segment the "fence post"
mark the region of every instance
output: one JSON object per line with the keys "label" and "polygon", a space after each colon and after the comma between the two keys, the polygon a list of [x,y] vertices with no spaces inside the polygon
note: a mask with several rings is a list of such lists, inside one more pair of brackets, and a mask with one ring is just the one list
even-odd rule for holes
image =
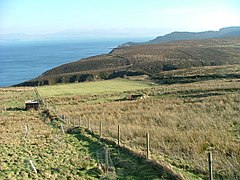
{"label": "fence post", "polygon": [[208,155],[209,171],[209,180],[213,180],[213,173],[212,160],[212,152],[209,152]]}
{"label": "fence post", "polygon": [[25,124],[25,137],[24,135],[25,139],[29,133],[29,128],[28,124]]}
{"label": "fence post", "polygon": [[76,126],[76,122],[74,117],[73,122],[74,128]]}
{"label": "fence post", "polygon": [[120,125],[118,125],[118,145],[120,145]]}
{"label": "fence post", "polygon": [[102,121],[100,121],[100,138],[102,138]]}
{"label": "fence post", "polygon": [[88,130],[90,130],[90,119],[88,119]]}
{"label": "fence post", "polygon": [[66,123],[69,124],[69,119],[65,116]]}
{"label": "fence post", "polygon": [[65,134],[62,122],[61,124],[61,130],[63,134]]}
{"label": "fence post", "polygon": [[32,161],[33,160],[29,160],[31,166],[35,173],[37,173],[37,171]]}
{"label": "fence post", "polygon": [[149,133],[146,133],[146,140],[147,148],[146,146],[147,150],[147,153],[146,156],[148,160],[150,157],[150,148],[149,141],[150,137],[149,139]]}
{"label": "fence post", "polygon": [[108,160],[108,149],[109,148],[105,147],[105,157],[106,171],[107,174],[108,170],[108,163],[109,165]]}
{"label": "fence post", "polygon": [[81,125],[81,116],[79,119],[79,128]]}

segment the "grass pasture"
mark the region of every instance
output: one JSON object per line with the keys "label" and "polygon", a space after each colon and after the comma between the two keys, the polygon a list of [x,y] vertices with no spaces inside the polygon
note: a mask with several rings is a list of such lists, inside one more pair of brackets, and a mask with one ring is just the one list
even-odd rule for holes
{"label": "grass pasture", "polygon": [[[104,137],[117,140],[117,126],[120,125],[121,129],[121,139],[123,144],[141,153],[145,154],[145,136],[146,132],[150,132],[151,157],[162,162],[167,162],[171,164],[173,169],[184,174],[186,179],[206,178],[208,173],[207,151],[213,151],[214,161],[214,178],[238,179],[240,166],[240,120],[239,122],[240,114],[240,80],[237,78],[223,78],[213,80],[206,80],[192,83],[182,84],[162,85],[144,89],[112,92],[111,94],[105,93],[95,93],[87,95],[56,96],[52,97],[46,94],[46,100],[59,112],[63,114],[72,121],[81,119],[81,123],[87,127],[89,119],[91,122],[91,128],[94,132],[99,133],[99,125],[102,120],[104,132],[103,130]],[[118,100],[130,94],[142,94],[147,95],[145,99],[129,101]],[[41,87],[39,92],[44,91],[46,87]],[[108,83],[112,81],[104,81]],[[46,90],[45,93],[50,93]]]}
{"label": "grass pasture", "polygon": [[154,83],[143,81],[131,81],[124,79],[114,79],[112,80],[101,81],[93,82],[88,82],[69,84],[62,84],[51,86],[43,86],[38,88],[40,94],[44,97],[51,97],[60,96],[58,97],[67,96],[88,95],[96,95],[110,93],[114,93],[126,91],[142,89],[149,88],[154,86]]}
{"label": "grass pasture", "polygon": [[[182,174],[185,179],[207,179],[208,173],[207,151],[213,151],[213,170],[215,179],[239,179],[240,157],[240,82],[238,76],[238,66],[226,66],[226,72],[234,75],[226,78],[201,80],[190,83],[177,83],[165,85],[157,85],[145,80],[138,80],[118,79],[106,81],[66,84],[39,87],[38,91],[51,108],[60,114],[65,115],[71,124],[76,123],[86,127],[90,126],[94,133],[99,134],[100,122],[102,122],[103,137],[116,141],[119,124],[121,131],[121,144],[141,154],[146,154],[146,132],[150,133],[151,158],[165,164],[169,164],[174,171]],[[1,165],[0,178],[11,179],[18,177],[34,179],[34,178],[55,179],[64,178],[97,179],[105,175],[100,173],[96,175],[97,166],[96,149],[100,148],[105,144],[99,144],[98,140],[83,133],[78,135],[63,135],[49,124],[42,121],[41,113],[33,111],[23,111],[24,105],[23,100],[36,98],[32,88],[16,88],[0,88],[1,96],[0,101],[2,105],[0,120],[0,129],[1,135],[0,139]],[[116,169],[116,178],[121,179],[169,179],[165,176],[159,177],[149,166],[141,164],[132,157],[113,149],[113,163]],[[224,74],[224,67],[215,68],[211,67],[198,70],[193,67],[191,72],[181,70],[180,76],[194,76],[200,74],[208,74],[216,71]],[[144,98],[133,100],[126,100],[127,96],[132,94],[144,94]],[[31,158],[38,169],[39,175],[34,174],[28,162]],[[24,139],[25,124],[29,124],[30,134]],[[174,76],[179,72],[174,71]]]}
{"label": "grass pasture", "polygon": [[[67,179],[77,177],[82,177],[82,179],[92,179],[96,178],[96,175],[86,173],[92,168],[96,167],[96,160],[92,159],[90,153],[86,147],[85,149],[86,142],[79,143],[78,140],[70,136],[61,134],[57,129],[51,127],[42,120],[39,112],[31,111],[24,111],[24,100],[36,98],[34,93],[33,88],[4,88],[0,89],[1,95],[1,104],[5,105],[8,111],[6,111],[1,108],[0,124],[1,122],[0,130],[1,134],[0,139],[0,152],[1,156],[0,161],[0,179]],[[37,174],[34,173],[30,165],[30,161],[31,159],[38,172]],[[77,168],[84,168],[81,172],[83,174],[77,174]],[[26,135],[26,124],[28,128],[28,132]]]}
{"label": "grass pasture", "polygon": [[[0,179],[85,179],[139,179],[143,178],[160,179],[168,178],[167,174],[161,177],[158,172],[150,168],[148,164],[140,163],[137,159],[118,150],[113,147],[109,146],[112,160],[116,169],[113,175],[104,172],[99,166],[98,151],[103,149],[107,144],[98,141],[99,139],[92,137],[82,131],[77,134],[62,134],[59,128],[55,128],[57,124],[49,122],[41,111],[24,111],[24,101],[30,99],[37,99],[33,88],[18,88],[0,88],[0,104],[1,102],[0,121]],[[29,160],[31,160],[37,170],[37,173],[34,172]]]}

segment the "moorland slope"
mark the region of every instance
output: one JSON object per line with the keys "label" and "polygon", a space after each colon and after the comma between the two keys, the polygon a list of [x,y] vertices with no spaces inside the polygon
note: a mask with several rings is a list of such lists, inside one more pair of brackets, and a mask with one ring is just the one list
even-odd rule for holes
{"label": "moorland slope", "polygon": [[141,75],[145,74],[151,77],[156,77],[162,72],[172,70],[194,67],[211,66],[216,66],[238,64],[240,63],[240,38],[229,38],[225,39],[212,39],[198,40],[178,41],[169,43],[132,46],[115,48],[110,53],[83,59],[70,63],[59,66],[47,71],[37,78],[17,85],[26,86],[30,86],[47,85],[60,83],[79,82],[96,80],[101,79],[110,79],[118,77]]}

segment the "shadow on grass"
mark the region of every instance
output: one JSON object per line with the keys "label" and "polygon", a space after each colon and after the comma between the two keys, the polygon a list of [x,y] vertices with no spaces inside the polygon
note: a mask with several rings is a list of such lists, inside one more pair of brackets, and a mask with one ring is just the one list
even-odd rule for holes
{"label": "shadow on grass", "polygon": [[180,96],[183,98],[202,98],[216,96],[225,95],[222,93],[218,93],[210,92],[212,93],[199,94],[195,94]]}
{"label": "shadow on grass", "polygon": [[214,89],[210,89],[204,90],[200,89],[188,90],[181,90],[173,92],[168,92],[160,94],[159,96],[171,96],[173,95],[178,96],[184,98],[201,98],[213,96],[218,96],[232,93],[236,93],[240,92],[240,88],[216,88]]}
{"label": "shadow on grass", "polygon": [[89,152],[92,154],[92,158],[99,160],[97,158],[96,152],[103,147],[108,146],[110,153],[111,158],[116,171],[116,175],[115,179],[182,179],[181,176],[175,174],[169,169],[160,165],[154,161],[147,159],[141,155],[125,147],[116,145],[116,143],[110,140],[101,138],[101,142],[98,136],[91,132],[80,128],[74,128],[67,131],[75,137],[80,141],[88,142],[88,144],[83,146],[88,148]]}
{"label": "shadow on grass", "polygon": [[6,108],[6,111],[25,111],[27,109],[24,108],[13,107],[9,108]]}
{"label": "shadow on grass", "polygon": [[165,78],[158,76],[152,77],[152,80],[157,84],[180,84],[191,83],[195,82],[204,81],[220,79],[238,79],[240,78],[240,74],[212,74],[208,75],[199,75],[185,76],[181,76],[175,77],[177,76],[163,77]]}

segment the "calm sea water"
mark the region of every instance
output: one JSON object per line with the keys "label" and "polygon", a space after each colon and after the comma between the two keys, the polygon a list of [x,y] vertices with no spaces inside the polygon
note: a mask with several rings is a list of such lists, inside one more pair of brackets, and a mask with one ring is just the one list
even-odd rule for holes
{"label": "calm sea water", "polygon": [[[78,60],[87,57],[107,53],[120,44],[124,43],[133,39],[111,39],[112,40],[101,40],[79,41],[39,41],[25,42],[3,43],[0,42],[0,87],[4,87],[13,85],[33,78],[38,76],[47,70],[59,65],[70,62]],[[134,39],[140,41],[145,39]]]}

